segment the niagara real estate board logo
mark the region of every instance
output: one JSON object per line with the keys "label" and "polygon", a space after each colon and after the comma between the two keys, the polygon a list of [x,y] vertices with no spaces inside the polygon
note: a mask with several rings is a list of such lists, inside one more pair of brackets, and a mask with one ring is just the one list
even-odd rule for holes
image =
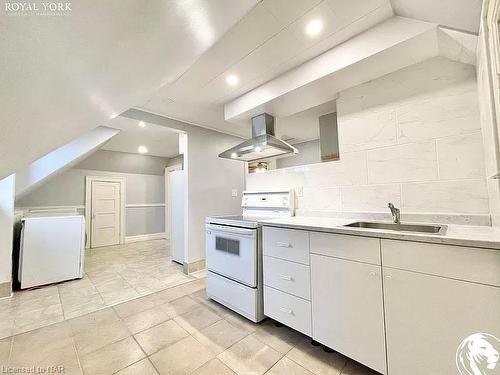
{"label": "niagara real estate board logo", "polygon": [[4,10],[6,15],[11,16],[66,16],[70,14],[72,10],[72,2],[50,1],[6,1],[4,4]]}
{"label": "niagara real estate board logo", "polygon": [[459,346],[456,353],[456,365],[460,375],[487,375],[500,374],[499,354],[500,348],[500,340],[496,337],[490,334],[484,333],[475,333],[464,339]]}

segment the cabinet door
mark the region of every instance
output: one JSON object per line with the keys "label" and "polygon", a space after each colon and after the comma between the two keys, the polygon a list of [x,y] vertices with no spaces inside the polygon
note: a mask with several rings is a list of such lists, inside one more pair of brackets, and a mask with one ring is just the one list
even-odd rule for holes
{"label": "cabinet door", "polygon": [[381,278],[381,267],[368,264],[311,254],[312,299],[312,322],[313,338],[319,342],[382,373],[386,373],[382,283]]}
{"label": "cabinet door", "polygon": [[458,347],[465,338],[474,333],[487,333],[500,338],[500,288],[389,268],[384,268],[384,284],[388,369],[388,375],[457,374],[456,359]]}

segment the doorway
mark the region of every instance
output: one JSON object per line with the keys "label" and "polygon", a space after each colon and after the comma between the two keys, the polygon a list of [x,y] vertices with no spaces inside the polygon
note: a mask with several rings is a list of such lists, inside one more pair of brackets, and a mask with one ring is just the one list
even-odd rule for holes
{"label": "doorway", "polygon": [[173,261],[182,264],[184,263],[184,235],[185,231],[184,226],[185,196],[185,188],[186,184],[185,179],[185,172],[180,164],[179,166],[167,167],[165,170],[165,184],[167,209],[166,218],[167,230],[170,240],[171,256]]}
{"label": "doorway", "polygon": [[86,183],[85,215],[87,219],[86,225],[87,241],[87,247],[93,248],[106,246],[117,245],[124,242],[125,200],[125,182],[123,178],[94,177],[86,176]]}

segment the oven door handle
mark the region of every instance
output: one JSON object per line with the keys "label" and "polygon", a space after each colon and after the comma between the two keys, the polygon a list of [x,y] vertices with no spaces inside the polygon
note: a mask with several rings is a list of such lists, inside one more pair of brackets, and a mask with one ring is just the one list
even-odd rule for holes
{"label": "oven door handle", "polygon": [[257,230],[253,229],[240,228],[234,227],[221,225],[213,224],[207,224],[206,227],[207,231],[214,230],[212,231],[221,232],[232,234],[236,234],[241,235],[248,236],[250,237],[255,236]]}

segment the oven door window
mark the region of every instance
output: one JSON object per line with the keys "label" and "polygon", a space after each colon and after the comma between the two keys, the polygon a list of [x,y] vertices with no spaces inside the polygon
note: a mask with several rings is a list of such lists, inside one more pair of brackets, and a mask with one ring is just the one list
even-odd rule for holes
{"label": "oven door window", "polygon": [[233,254],[238,256],[240,252],[240,242],[241,241],[232,239],[226,238],[220,236],[216,236],[216,247],[215,245],[216,250],[229,253],[229,254]]}

